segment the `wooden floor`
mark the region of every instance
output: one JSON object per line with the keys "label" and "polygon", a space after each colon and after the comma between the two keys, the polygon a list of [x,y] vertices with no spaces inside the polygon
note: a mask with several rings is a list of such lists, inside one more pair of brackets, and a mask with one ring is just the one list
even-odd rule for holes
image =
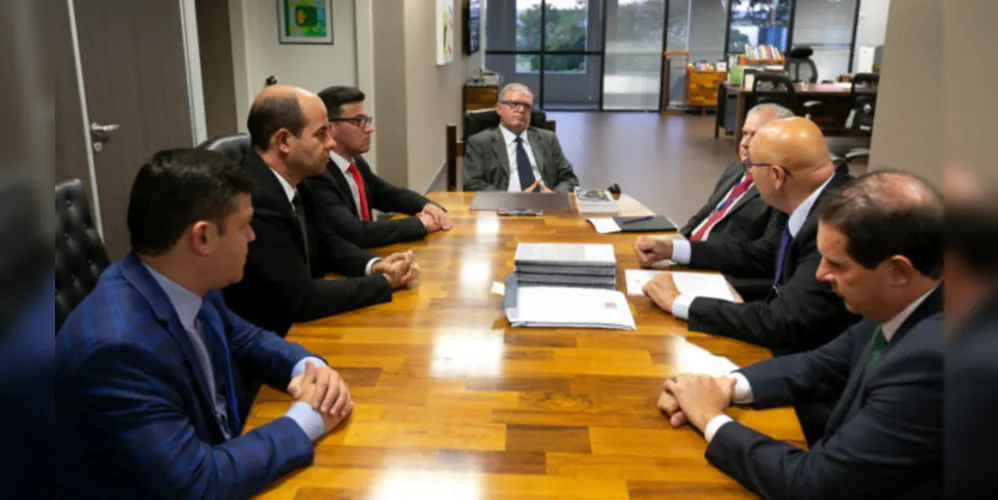
{"label": "wooden floor", "polygon": [[[666,215],[681,224],[694,214],[711,192],[721,172],[737,158],[733,137],[713,138],[714,116],[641,113],[550,112],[548,118],[556,122],[558,136],[566,156],[573,165],[584,188],[604,188],[613,183],[619,184],[622,190],[640,200],[656,213]],[[843,155],[852,147],[868,147],[868,140],[830,138],[828,142],[833,153]],[[865,165],[859,165],[859,171],[865,170]]]}
{"label": "wooden floor", "polygon": [[[624,290],[623,270],[638,267],[632,249],[634,234],[597,235],[584,217],[572,212],[546,213],[540,217],[499,218],[494,212],[469,212],[470,193],[431,193],[431,198],[447,208],[456,222],[452,231],[432,234],[425,240],[378,249],[378,255],[411,248],[424,271],[418,287],[396,292],[391,302],[293,327],[287,338],[324,357],[349,382],[356,407],[350,420],[317,443],[314,464],[291,474],[262,494],[266,499],[540,499],[753,498],[752,494],[708,464],[703,455],[707,444],[699,433],[688,427],[673,430],[655,406],[664,377],[696,369],[691,343],[743,365],[770,357],[768,350],[725,338],[688,332],[686,324],[662,312],[645,297],[628,297],[638,330],[511,328],[503,314],[501,297],[490,292],[492,283],[510,274],[517,242],[600,242],[613,244],[618,263],[618,290]],[[728,414],[752,428],[802,446],[802,436],[792,409],[757,411],[737,407]],[[283,415],[290,402],[289,395],[264,387],[253,406],[246,431]]]}

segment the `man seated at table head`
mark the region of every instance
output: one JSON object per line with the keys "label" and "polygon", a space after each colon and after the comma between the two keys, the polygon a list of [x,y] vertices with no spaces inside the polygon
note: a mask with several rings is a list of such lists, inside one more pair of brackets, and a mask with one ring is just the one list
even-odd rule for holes
{"label": "man seated at table head", "polygon": [[509,83],[500,91],[496,108],[500,121],[498,128],[484,130],[473,135],[465,141],[463,161],[463,187],[465,191],[556,192],[569,193],[580,184],[571,164],[564,155],[557,137],[553,132],[531,125],[531,111],[533,107],[533,94],[527,86],[519,83]]}
{"label": "man seated at table head", "polygon": [[[706,457],[709,462],[763,498],[839,499],[844,498],[942,498],[943,406],[943,292],[942,287],[944,215],[940,195],[925,182],[907,173],[878,172],[865,175],[838,193],[826,197],[819,225],[818,243],[822,260],[816,274],[842,296],[848,308],[865,318],[817,350],[762,361],[720,378],[686,374],[667,379],[658,405],[675,426],[688,422],[702,432],[708,442]],[[805,450],[763,434],[732,420],[723,412],[731,404],[749,404],[758,409],[822,400],[836,400],[822,439]]]}
{"label": "man seated at table head", "polygon": [[[60,498],[248,498],[277,478],[312,461],[314,440],[331,431],[352,409],[349,392],[343,380],[319,358],[302,348],[250,323],[228,309],[218,289],[239,280],[254,231],[251,226],[253,181],[242,168],[223,155],[204,150],[173,150],[158,153],[140,169],[132,187],[127,216],[133,252],[104,271],[96,287],[67,318],[56,339],[56,398],[60,404],[56,431],[61,448],[55,475]],[[275,388],[286,388],[295,399],[285,415],[245,433],[238,409],[243,404],[239,381],[246,377],[261,377]]]}
{"label": "man seated at table head", "polygon": [[[406,286],[418,277],[420,267],[413,262],[411,252],[393,254],[382,260],[359,248],[316,221],[320,217],[309,186],[300,182],[307,177],[325,172],[329,151],[336,143],[328,134],[328,118],[324,104],[316,94],[297,87],[275,85],[266,88],[255,98],[246,124],[251,136],[253,152],[244,159],[244,167],[254,182],[252,200],[255,213],[252,224],[257,239],[250,247],[243,281],[225,288],[225,298],[231,308],[252,322],[285,336],[292,322],[304,322],[392,300],[392,289]],[[330,272],[349,277],[333,280],[323,279]]]}
{"label": "man seated at table head", "polygon": [[[322,224],[363,249],[423,238],[428,233],[450,229],[452,224],[446,211],[414,191],[393,185],[375,174],[361,155],[370,151],[371,134],[375,131],[372,118],[364,108],[365,93],[354,87],[336,86],[324,89],[318,94],[327,109],[330,134],[335,144],[330,151],[326,168],[323,173],[304,180],[312,192],[316,203],[316,223]],[[395,212],[414,216],[410,218],[376,221],[371,217],[374,209],[384,212]]]}
{"label": "man seated at table head", "polygon": [[[680,293],[668,271],[657,276],[644,287],[645,293],[662,309],[688,321],[690,330],[726,336],[768,347],[778,353],[796,352],[817,347],[827,342],[858,319],[828,285],[814,277],[820,258],[816,242],[818,226],[818,206],[823,198],[833,195],[847,181],[847,177],[838,172],[830,159],[823,135],[815,124],[807,119],[795,117],[773,121],[759,130],[750,145],[750,161],[744,163],[745,172],[751,174],[762,199],[780,213],[766,230],[781,235],[775,238],[767,236],[754,241],[728,240],[714,244],[690,245],[695,258],[714,263],[728,262],[730,267],[737,265],[776,269],[772,275],[772,290],[765,300],[737,303]],[[658,260],[642,253],[639,248],[638,259]]]}

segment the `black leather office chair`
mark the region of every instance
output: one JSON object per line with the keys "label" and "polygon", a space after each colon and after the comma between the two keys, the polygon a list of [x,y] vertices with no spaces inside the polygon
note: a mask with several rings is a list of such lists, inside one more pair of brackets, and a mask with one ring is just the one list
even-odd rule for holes
{"label": "black leather office chair", "polygon": [[[462,140],[466,140],[477,133],[490,128],[498,127],[500,122],[498,114],[495,109],[478,110],[465,112],[463,124],[463,135]],[[531,126],[542,128],[554,131],[553,122],[549,123],[547,120],[545,111],[538,109],[531,110]]]}
{"label": "black leather office chair", "polygon": [[795,83],[809,83],[813,84],[818,82],[818,72],[815,64],[811,57],[814,51],[811,46],[799,46],[792,49],[785,61],[784,69],[787,73],[791,81]]}
{"label": "black leather office chair", "polygon": [[[877,97],[877,92],[879,84],[879,74],[873,73],[858,73],[853,76],[851,87],[851,98],[854,104],[844,126],[848,129],[854,129],[872,133]],[[857,148],[849,151],[845,156],[848,161],[860,159],[868,160],[870,148]]]}
{"label": "black leather office chair", "polygon": [[82,182],[76,178],[59,184],[55,188],[56,231],[55,242],[56,249],[55,258],[55,297],[56,313],[55,324],[57,332],[69,314],[94,288],[102,272],[111,264],[103,242],[95,227]]}
{"label": "black leather office chair", "polygon": [[799,101],[792,81],[786,76],[781,74],[765,73],[755,73],[752,88],[757,104],[768,103],[773,103],[778,104],[792,110],[795,114],[802,115],[802,108]]}
{"label": "black leather office chair", "polygon": [[204,149],[224,154],[238,163],[241,163],[243,159],[250,154],[252,150],[251,141],[249,134],[243,133],[238,133],[219,136],[208,139],[197,147],[200,149]]}

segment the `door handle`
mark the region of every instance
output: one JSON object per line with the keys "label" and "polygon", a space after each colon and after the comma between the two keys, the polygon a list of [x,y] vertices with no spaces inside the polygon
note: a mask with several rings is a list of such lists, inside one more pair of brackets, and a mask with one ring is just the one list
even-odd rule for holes
{"label": "door handle", "polygon": [[90,127],[92,133],[101,134],[107,134],[115,131],[119,129],[119,124],[109,124],[103,125],[96,122],[93,122]]}

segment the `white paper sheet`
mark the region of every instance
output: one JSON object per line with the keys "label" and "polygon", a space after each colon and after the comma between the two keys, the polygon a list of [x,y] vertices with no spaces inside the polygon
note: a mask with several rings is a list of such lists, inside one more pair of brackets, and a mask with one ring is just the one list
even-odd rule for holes
{"label": "white paper sheet", "polygon": [[[719,274],[713,274],[686,272],[673,272],[672,274],[677,287],[682,294],[716,298],[733,302],[734,298],[724,277]],[[643,295],[642,288],[655,276],[663,271],[629,269],[624,271],[628,295],[635,296]]]}
{"label": "white paper sheet", "polygon": [[597,233],[604,234],[620,232],[621,229],[614,219],[610,217],[604,218],[589,218],[588,220],[594,227]]}
{"label": "white paper sheet", "polygon": [[677,336],[671,351],[672,359],[668,362],[676,367],[676,373],[691,373],[715,376],[723,376],[741,368],[724,356],[715,355],[707,350],[688,341],[684,338]]}

